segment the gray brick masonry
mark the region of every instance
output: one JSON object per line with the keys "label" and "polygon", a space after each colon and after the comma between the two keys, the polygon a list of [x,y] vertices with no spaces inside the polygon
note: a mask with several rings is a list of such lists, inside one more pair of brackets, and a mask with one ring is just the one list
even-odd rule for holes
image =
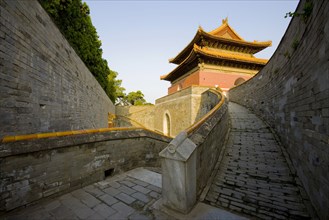
{"label": "gray brick masonry", "polygon": [[288,164],[281,150],[272,133],[261,120],[245,108],[234,103],[229,103],[229,112],[231,119],[231,131],[227,147],[222,160],[219,165],[219,169],[211,185],[208,193],[205,199],[209,204],[263,219],[304,219],[310,218],[309,214],[294,176],[290,171]]}
{"label": "gray brick masonry", "polygon": [[[8,213],[0,218],[5,220],[18,219],[52,219],[98,219],[102,220],[109,219],[156,219],[159,215],[159,213],[154,211],[151,206],[156,200],[150,194],[158,194],[161,188],[152,185],[149,190],[145,193],[135,191],[131,187],[136,186],[140,187],[151,186],[150,184],[122,174],[99,182],[56,198],[50,199],[41,203]],[[130,189],[135,192],[131,196],[123,192],[118,193],[115,198],[105,192],[105,191],[110,189],[117,190],[117,187],[126,182],[137,182],[133,185],[124,189]],[[173,219],[173,217],[166,216],[163,212],[161,215],[161,219]],[[104,185],[109,186],[108,188],[104,189]]]}
{"label": "gray brick masonry", "polygon": [[[274,129],[290,157],[302,184],[310,198],[313,205],[321,219],[329,219],[329,177],[328,173],[329,167],[329,85],[329,65],[328,61],[329,53],[329,2],[324,0],[309,1],[311,12],[310,16],[305,20],[300,16],[295,16],[292,20],[276,51],[266,66],[252,79],[230,90],[229,95],[230,100],[245,106],[251,109]],[[306,0],[301,0],[296,11],[303,14]]]}
{"label": "gray brick masonry", "polygon": [[2,0],[0,4],[0,37],[1,41],[0,48],[0,64],[1,68],[0,77],[0,138],[7,135],[14,135],[35,133],[108,127],[107,114],[115,111],[114,106],[97,81],[77,55],[47,14],[40,5],[37,0],[23,1]]}

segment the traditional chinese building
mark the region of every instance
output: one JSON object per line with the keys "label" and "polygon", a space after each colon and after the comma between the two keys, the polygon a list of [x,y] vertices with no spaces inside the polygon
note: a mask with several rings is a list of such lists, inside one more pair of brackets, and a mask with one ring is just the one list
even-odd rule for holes
{"label": "traditional chinese building", "polygon": [[268,60],[257,58],[253,55],[271,45],[272,41],[261,42],[255,41],[251,42],[247,41],[240,37],[228,23],[227,18],[222,21],[221,26],[210,32],[206,32],[200,27],[191,42],[175,57],[168,61],[178,65],[175,69],[166,75],[160,77],[163,80],[171,81],[171,85],[168,89],[168,94],[172,94],[182,89],[189,87],[193,85],[215,87],[219,87],[226,93],[230,88],[243,82],[255,75],[258,71],[264,67]]}

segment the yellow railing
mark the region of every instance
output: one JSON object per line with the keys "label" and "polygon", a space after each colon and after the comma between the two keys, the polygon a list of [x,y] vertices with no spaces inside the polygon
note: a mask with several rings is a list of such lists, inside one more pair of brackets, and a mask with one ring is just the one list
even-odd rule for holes
{"label": "yellow railing", "polygon": [[[134,130],[138,128],[134,127],[131,127],[133,128],[127,127],[124,127],[120,128],[103,128],[95,129],[75,130],[71,131],[55,132],[42,133],[34,134],[23,135],[9,136],[5,136],[5,137],[1,139],[1,143],[5,143],[19,141],[37,139],[66,136],[82,134],[88,134],[104,132],[115,131]],[[140,128],[144,130],[146,129],[142,128]]]}
{"label": "yellow railing", "polygon": [[[8,136],[3,137],[0,142],[5,143],[19,141],[39,139],[57,137],[69,136],[71,135],[88,134],[105,132],[120,131],[126,131],[140,129],[148,131],[162,136],[169,137],[160,132],[151,130],[147,128],[141,124],[127,117],[123,116],[119,116],[127,119],[141,127],[120,127],[104,128],[94,129],[76,130],[70,131],[54,132],[42,133],[22,135]],[[216,94],[220,98],[221,98],[220,102],[203,117],[198,121],[190,126],[190,127],[186,129],[187,134],[190,134],[203,124],[207,119],[211,116],[222,106],[225,101],[224,95],[219,91],[214,89],[210,89],[210,91]]]}

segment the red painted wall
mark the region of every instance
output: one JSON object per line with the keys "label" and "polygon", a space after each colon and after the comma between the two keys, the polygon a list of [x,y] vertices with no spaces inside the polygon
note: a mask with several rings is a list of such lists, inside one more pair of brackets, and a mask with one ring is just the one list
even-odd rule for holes
{"label": "red painted wall", "polygon": [[172,86],[168,88],[168,94],[171,94],[176,92],[179,91],[179,86],[181,90],[182,89],[186,88],[192,85],[199,85],[199,70],[197,70],[197,71],[179,81],[174,84],[172,84]]}
{"label": "red painted wall", "polygon": [[242,78],[246,80],[250,79],[252,76],[248,74],[234,73],[229,73],[217,72],[206,70],[197,70],[197,71],[193,73],[187,77],[173,84],[172,85],[172,86],[168,88],[168,94],[171,94],[176,92],[179,91],[179,86],[181,90],[190,86],[195,85],[214,87],[216,85],[225,91],[233,87],[235,82],[238,78]]}
{"label": "red painted wall", "polygon": [[199,75],[199,85],[204,86],[208,86],[215,87],[215,85],[218,85],[224,91],[226,91],[234,86],[235,81],[239,78],[244,78],[242,79],[247,80],[251,78],[252,76],[248,74],[232,73],[215,72],[204,70],[206,71],[201,71]]}

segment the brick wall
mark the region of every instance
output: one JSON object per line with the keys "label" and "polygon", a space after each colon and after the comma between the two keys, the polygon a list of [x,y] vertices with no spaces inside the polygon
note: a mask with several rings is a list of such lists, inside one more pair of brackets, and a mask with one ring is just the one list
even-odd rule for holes
{"label": "brick wall", "polygon": [[211,116],[199,126],[196,130],[189,134],[189,138],[197,145],[196,180],[197,190],[197,197],[199,197],[206,186],[209,179],[213,171],[215,166],[218,161],[219,156],[226,142],[227,134],[229,130],[229,118],[227,102],[225,101],[223,105]]}
{"label": "brick wall", "polygon": [[5,143],[1,143],[0,148],[0,213],[25,205],[50,196],[56,196],[82,187],[104,179],[106,170],[114,169],[112,175],[118,174],[135,168],[144,166],[148,167],[160,167],[159,152],[168,145],[171,139],[142,129],[135,129],[133,130],[126,130],[106,132],[101,132],[90,134],[82,134],[59,137],[20,141]]}
{"label": "brick wall", "polygon": [[207,87],[195,86],[191,86],[172,94],[166,96],[156,100],[156,104],[154,110],[154,128],[159,131],[163,132],[163,127],[165,114],[168,114],[170,121],[170,135],[175,136],[182,131],[187,128],[200,119],[216,105],[220,101],[216,95],[212,95],[211,92],[208,92],[209,88]]}
{"label": "brick wall", "polygon": [[0,69],[0,138],[7,135],[34,133],[52,131],[72,130],[100,127],[107,127],[107,112],[114,112],[114,106],[95,79],[60,32],[47,14],[36,0],[24,1],[1,0],[0,5]]}
{"label": "brick wall", "polygon": [[[154,130],[154,121],[155,117],[154,112],[155,106],[153,105],[150,105],[146,106],[117,106],[115,107],[117,116],[115,122],[115,126],[118,127],[123,127],[138,126],[138,123],[147,128],[147,129]],[[124,121],[128,122],[130,123],[124,123]],[[119,117],[121,116],[126,116],[124,117]]]}
{"label": "brick wall", "polygon": [[[230,100],[241,104],[250,108],[271,125],[276,131],[290,155],[299,177],[321,219],[329,219],[329,213],[329,109],[329,1],[312,1],[313,7],[311,14],[305,22],[301,16],[293,18],[277,50],[268,63],[254,78],[235,88],[230,90],[229,95]],[[302,13],[306,1],[300,1],[297,12]]]}

